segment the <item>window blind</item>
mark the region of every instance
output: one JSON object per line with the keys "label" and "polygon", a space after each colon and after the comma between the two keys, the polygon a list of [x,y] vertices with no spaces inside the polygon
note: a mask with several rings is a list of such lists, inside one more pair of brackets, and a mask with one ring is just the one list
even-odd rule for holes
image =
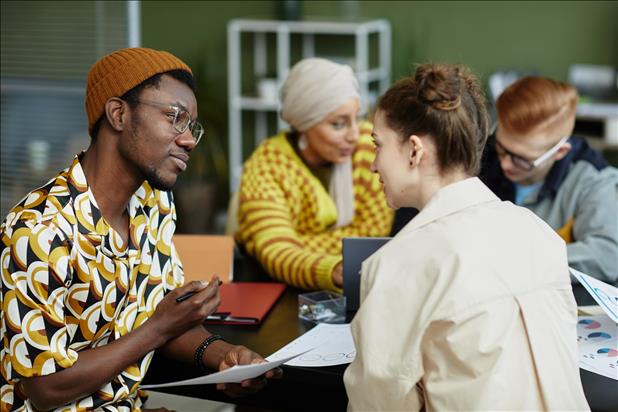
{"label": "window blind", "polygon": [[71,163],[73,156],[88,147],[87,120],[84,105],[85,83],[88,70],[97,59],[110,52],[131,45],[129,37],[139,23],[134,17],[136,2],[113,1],[1,1],[1,63],[0,214],[2,220],[11,208],[30,191],[43,184]]}

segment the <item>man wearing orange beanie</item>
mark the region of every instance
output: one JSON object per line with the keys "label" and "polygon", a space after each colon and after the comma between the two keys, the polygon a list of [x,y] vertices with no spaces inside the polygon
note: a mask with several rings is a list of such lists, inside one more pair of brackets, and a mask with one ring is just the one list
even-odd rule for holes
{"label": "man wearing orange beanie", "polygon": [[[0,228],[2,313],[0,324],[3,341],[0,366],[2,411],[63,410],[99,409],[125,411],[142,409],[145,394],[138,389],[156,349],[203,369],[217,370],[263,360],[260,356],[244,347],[232,345],[205,330],[201,321],[219,305],[218,281],[183,283],[183,270],[172,241],[176,218],[171,189],[180,173],[186,168],[190,153],[205,132],[197,119],[197,105],[191,68],[168,52],[133,47],[109,54],[94,64],[88,75],[86,90],[86,108],[91,144],[86,151],[75,157],[73,163],[44,186],[33,191],[11,210]],[[257,390],[264,384],[262,378],[220,388],[233,394]],[[266,377],[276,377],[282,372],[278,369],[267,373]],[[188,299],[177,299],[189,293]]]}

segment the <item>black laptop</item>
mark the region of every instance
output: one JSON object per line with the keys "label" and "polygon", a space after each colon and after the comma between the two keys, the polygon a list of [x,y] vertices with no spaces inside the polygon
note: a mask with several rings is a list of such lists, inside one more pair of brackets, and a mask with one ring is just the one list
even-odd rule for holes
{"label": "black laptop", "polygon": [[360,273],[362,262],[370,256],[392,238],[388,237],[350,237],[343,239],[342,251],[343,263],[343,289],[346,300],[346,310],[349,312],[354,312],[358,310],[360,301]]}

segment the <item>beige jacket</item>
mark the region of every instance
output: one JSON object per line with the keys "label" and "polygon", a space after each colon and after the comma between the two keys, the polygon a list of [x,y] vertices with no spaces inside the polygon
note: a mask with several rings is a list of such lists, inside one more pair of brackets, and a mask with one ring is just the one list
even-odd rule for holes
{"label": "beige jacket", "polygon": [[570,286],[565,245],[553,230],[528,210],[500,200],[475,177],[445,187],[436,194],[429,203],[396,237],[362,264],[361,308],[352,323],[352,331],[357,351],[356,358],[346,371],[344,380],[349,399],[349,410],[393,411],[430,410],[588,410],[577,365],[576,306]]}

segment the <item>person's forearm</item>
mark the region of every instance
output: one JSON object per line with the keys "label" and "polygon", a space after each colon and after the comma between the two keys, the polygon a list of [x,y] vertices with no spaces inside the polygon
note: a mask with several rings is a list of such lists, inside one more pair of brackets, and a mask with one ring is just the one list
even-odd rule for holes
{"label": "person's forearm", "polygon": [[108,344],[92,349],[80,351],[78,359],[71,367],[49,375],[22,379],[22,385],[32,404],[39,410],[50,410],[74,401],[95,392],[102,386],[111,381],[128,366],[134,363],[149,352],[162,345],[166,338],[161,336],[153,325],[146,322],[145,324],[119,339]]}
{"label": "person's forearm", "polygon": [[[167,342],[161,349],[166,356],[188,364],[194,364],[194,355],[197,348],[203,341],[211,335],[203,326],[198,325],[178,337]],[[208,346],[207,350],[205,350],[202,359],[203,364],[209,369],[218,370],[221,362],[224,358],[226,353],[231,349],[232,345],[222,340],[216,340]]]}
{"label": "person's forearm", "polygon": [[308,247],[299,247],[289,242],[281,241],[269,242],[268,239],[259,241],[260,246],[256,258],[268,272],[273,277],[288,284],[304,289],[315,290],[336,290],[332,277],[333,270],[340,260],[340,256],[315,251]]}
{"label": "person's forearm", "polygon": [[602,238],[596,239],[590,236],[586,241],[582,241],[571,243],[567,245],[567,252],[569,265],[581,271],[602,281],[612,284],[617,281],[618,275],[614,262],[618,261],[618,247],[612,242]]}

